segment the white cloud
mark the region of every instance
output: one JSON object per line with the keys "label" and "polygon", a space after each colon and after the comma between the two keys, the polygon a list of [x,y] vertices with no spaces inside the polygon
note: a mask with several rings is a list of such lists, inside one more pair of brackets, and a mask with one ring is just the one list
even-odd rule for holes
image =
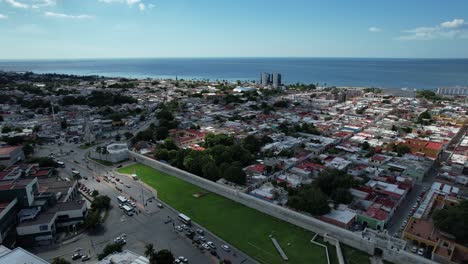
{"label": "white cloud", "polygon": [[62,18],[69,19],[88,19],[93,18],[92,16],[88,15],[70,15],[61,13],[49,12],[45,12],[44,15],[48,17]]}
{"label": "white cloud", "polygon": [[380,32],[383,30],[381,28],[375,27],[371,27],[368,29],[371,33],[372,32],[377,33],[375,32]]}
{"label": "white cloud", "polygon": [[98,0],[98,2],[107,3],[125,3],[130,6],[141,2],[141,0]]}
{"label": "white cloud", "polygon": [[468,24],[462,19],[455,19],[451,21],[442,22],[441,24],[431,27],[420,27],[413,29],[402,31],[407,34],[398,38],[402,40],[422,40],[445,39],[468,39]]}
{"label": "white cloud", "polygon": [[140,11],[143,11],[147,9],[145,8],[149,8],[151,9],[155,6],[152,4],[146,4],[144,1],[140,0],[96,0],[99,2],[109,4],[116,3],[125,4],[131,7],[133,6],[137,6]]}
{"label": "white cloud", "polygon": [[24,9],[29,8],[29,5],[15,0],[5,0],[5,2],[9,4],[13,7],[18,8],[22,8]]}
{"label": "white cloud", "polygon": [[6,15],[0,14],[0,19],[8,19],[8,16]]}
{"label": "white cloud", "polygon": [[20,0],[22,1],[16,0],[5,0],[5,2],[9,4],[11,6],[16,8],[20,8],[25,9],[32,8],[36,9],[47,6],[52,6],[56,4],[56,0]]}
{"label": "white cloud", "polygon": [[441,27],[448,28],[457,28],[464,25],[464,24],[466,25],[465,21],[462,19],[455,19],[451,21],[448,21],[441,23]]}

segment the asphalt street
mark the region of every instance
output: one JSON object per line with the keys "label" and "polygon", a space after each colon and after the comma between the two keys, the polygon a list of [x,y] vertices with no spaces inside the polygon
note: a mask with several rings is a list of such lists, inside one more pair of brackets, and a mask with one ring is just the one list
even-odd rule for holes
{"label": "asphalt street", "polygon": [[[35,156],[48,156],[53,152],[59,160],[65,163],[65,168],[59,168],[59,176],[71,178],[71,168],[78,170],[82,176],[88,178],[80,180],[81,184],[92,190],[96,190],[101,194],[110,196],[112,207],[101,231],[96,233],[85,232],[75,237],[76,241],[66,245],[35,248],[34,253],[45,259],[50,260],[58,256],[71,260],[71,256],[77,248],[93,257],[88,263],[93,263],[97,261],[96,255],[102,251],[106,244],[112,243],[114,239],[122,234],[126,235],[127,244],[123,248],[143,255],[145,244],[153,243],[156,249],[170,249],[175,257],[183,256],[189,259],[189,263],[219,263],[220,259],[229,259],[234,263],[256,263],[243,253],[227,244],[231,249],[230,253],[225,251],[219,246],[226,243],[215,236],[202,227],[192,224],[192,230],[199,228],[205,230],[205,240],[214,242],[219,259],[208,252],[200,249],[193,245],[191,240],[185,236],[184,232],[175,231],[174,226],[183,224],[177,218],[178,212],[166,205],[163,209],[157,207],[158,200],[147,199],[156,196],[154,192],[128,176],[119,175],[113,172],[115,168],[105,166],[86,159],[87,150],[79,149],[77,144],[67,143],[61,146],[54,144],[41,146],[35,151]],[[130,196],[136,199],[139,213],[132,216],[126,215],[118,206],[117,199],[118,195]],[[113,183],[104,181],[103,176],[113,174],[120,182]],[[172,222],[166,223],[172,218]]]}

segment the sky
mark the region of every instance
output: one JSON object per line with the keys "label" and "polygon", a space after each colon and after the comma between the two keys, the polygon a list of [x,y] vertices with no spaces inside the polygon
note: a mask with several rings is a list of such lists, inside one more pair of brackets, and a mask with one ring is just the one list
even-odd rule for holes
{"label": "sky", "polygon": [[0,0],[0,59],[69,59],[80,58],[235,57],[358,57],[391,58],[468,58],[468,1],[462,0],[296,0],[77,0]]}

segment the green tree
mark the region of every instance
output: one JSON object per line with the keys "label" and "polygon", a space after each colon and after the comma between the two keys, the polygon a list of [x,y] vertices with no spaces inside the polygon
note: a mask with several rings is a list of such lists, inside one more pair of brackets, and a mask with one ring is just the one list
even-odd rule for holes
{"label": "green tree", "polygon": [[40,167],[51,167],[58,168],[58,163],[51,158],[47,157],[33,157],[28,159],[28,163],[38,163]]}
{"label": "green tree", "polygon": [[170,156],[168,150],[164,148],[157,148],[154,153],[154,157],[159,160],[161,160],[168,161]]}
{"label": "green tree", "polygon": [[208,134],[205,138],[205,145],[208,147],[212,147],[217,145],[230,146],[234,144],[234,138],[225,134],[216,134],[218,135],[212,134]]}
{"label": "green tree", "polygon": [[122,252],[122,250],[123,244],[119,243],[112,243],[114,244],[110,244],[106,245],[102,252],[99,254],[98,255],[98,260],[102,260],[103,259],[107,256],[115,252]]}
{"label": "green tree", "polygon": [[4,126],[1,131],[2,133],[7,134],[5,133],[9,133],[14,130],[12,128],[8,126]]}
{"label": "green tree", "polygon": [[220,177],[221,172],[220,171],[218,167],[216,166],[215,162],[211,161],[212,162],[208,162],[202,165],[203,177],[209,180],[213,181],[217,181]]}
{"label": "green tree", "polygon": [[68,126],[67,121],[65,119],[61,120],[61,124],[60,122],[62,130],[66,129]]}
{"label": "green tree", "polygon": [[155,256],[156,263],[159,264],[170,264],[174,263],[175,259],[171,251],[167,250],[168,249],[164,249],[159,251],[158,251]]}
{"label": "green tree", "polygon": [[401,145],[396,146],[396,152],[397,152],[399,156],[402,156],[403,155],[411,152],[411,148],[409,146],[403,145],[399,144]]}
{"label": "green tree", "polygon": [[91,210],[86,217],[85,222],[85,223],[88,228],[95,229],[100,226],[102,219],[101,219],[99,210]]}
{"label": "green tree", "polygon": [[367,141],[364,141],[361,146],[362,151],[363,150],[365,150],[369,149],[370,145]]}
{"label": "green tree", "polygon": [[28,143],[23,146],[23,151],[26,156],[29,156],[34,153],[34,147],[30,144]]}
{"label": "green tree", "polygon": [[145,249],[144,253],[147,258],[150,258],[155,255],[156,252],[153,244],[151,243],[145,245]]}
{"label": "green tree", "polygon": [[349,191],[349,189],[343,188],[337,188],[337,189],[333,191],[331,197],[335,203],[340,204],[348,204],[352,202],[353,198],[353,197]]}
{"label": "green tree", "polygon": [[349,193],[348,189],[356,185],[356,183],[352,176],[343,172],[339,170],[333,169],[326,169],[320,173],[320,175],[313,181],[313,186],[319,189],[326,195],[333,199],[333,198],[337,198],[340,200],[334,202],[341,203],[346,203],[350,197],[345,194],[345,191]]}
{"label": "green tree", "polygon": [[229,181],[240,185],[244,185],[246,182],[246,175],[242,168],[237,166],[230,166],[223,174],[223,178]]}
{"label": "green tree", "polygon": [[166,139],[169,135],[169,129],[167,127],[161,126],[156,129],[156,137],[158,140],[162,140]]}
{"label": "green tree", "polygon": [[315,216],[325,214],[331,211],[328,205],[327,196],[319,189],[315,188],[310,185],[306,185],[298,189],[296,194],[290,195],[288,201],[287,205],[295,209],[307,212]]}
{"label": "green tree", "polygon": [[456,237],[456,240],[463,244],[468,243],[468,228],[466,228],[466,224],[468,217],[468,200],[463,200],[460,204],[446,208],[436,211],[433,215],[433,219],[436,227],[445,232],[451,234]]}
{"label": "green tree", "polygon": [[60,257],[55,257],[57,258],[54,258],[51,264],[71,264],[70,262]]}
{"label": "green tree", "polygon": [[248,135],[243,141],[243,147],[253,153],[257,153],[260,149],[262,145],[259,139],[252,135]]}
{"label": "green tree", "polygon": [[417,123],[422,124],[429,124],[433,121],[432,120],[431,114],[427,111],[426,111],[422,113],[418,116],[418,118]]}
{"label": "green tree", "polygon": [[99,195],[99,192],[97,190],[93,190],[91,194],[94,198],[95,197]]}
{"label": "green tree", "polygon": [[[91,208],[95,209],[96,210],[102,210],[109,209],[110,207],[110,199],[108,196],[104,195],[98,195],[96,196],[95,196],[93,201],[91,204]],[[93,192],[94,194],[94,191]]]}
{"label": "green tree", "polygon": [[124,137],[128,140],[133,137],[133,134],[130,132],[125,132],[124,135]]}

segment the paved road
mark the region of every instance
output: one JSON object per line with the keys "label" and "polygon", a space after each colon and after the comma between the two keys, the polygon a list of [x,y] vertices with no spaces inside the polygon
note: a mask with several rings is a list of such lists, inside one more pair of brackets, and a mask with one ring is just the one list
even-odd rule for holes
{"label": "paved road", "polygon": [[[103,231],[97,234],[83,233],[77,237],[77,241],[60,247],[38,248],[33,251],[47,260],[57,256],[63,256],[69,260],[75,248],[82,248],[84,252],[93,256],[94,263],[96,254],[100,253],[105,245],[111,242],[116,237],[123,233],[127,234],[127,244],[125,248],[143,255],[145,243],[153,243],[156,249],[170,249],[176,257],[181,255],[189,259],[190,263],[219,263],[219,259],[195,247],[190,240],[181,232],[175,231],[172,223],[163,223],[170,219],[177,219],[178,212],[174,211],[167,207],[160,209],[156,206],[158,201],[144,203],[141,198],[142,194],[145,200],[154,195],[152,191],[142,186],[139,182],[124,176],[117,176],[122,183],[117,183],[122,192],[118,191],[113,183],[102,181],[97,183],[96,178],[100,178],[107,173],[112,172],[113,169],[90,161],[86,162],[85,158],[87,150],[77,149],[78,145],[66,144],[61,146],[53,145],[45,145],[36,151],[35,156],[48,156],[51,152],[57,154],[61,148],[62,155],[58,158],[66,164],[66,168],[59,169],[60,176],[69,177],[72,168],[79,170],[82,176],[89,178],[80,182],[89,188],[98,190],[100,194],[108,195],[112,202],[112,208],[103,226]],[[221,259],[228,258],[234,263],[256,263],[246,255],[229,245],[231,252],[226,252],[219,247],[226,243],[207,232],[204,237],[209,241],[213,241],[217,247],[217,253]],[[119,209],[116,197],[122,194],[136,198],[140,213],[129,217]],[[175,225],[182,224],[177,220],[173,220]],[[195,225],[192,229],[200,228]],[[127,184],[130,188],[125,187]]]}

